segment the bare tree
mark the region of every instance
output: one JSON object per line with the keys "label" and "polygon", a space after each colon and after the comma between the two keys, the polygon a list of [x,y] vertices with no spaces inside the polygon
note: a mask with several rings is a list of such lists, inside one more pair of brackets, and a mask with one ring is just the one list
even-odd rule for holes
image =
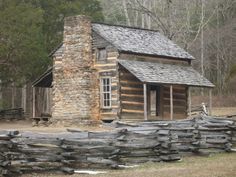
{"label": "bare tree", "polygon": [[106,21],[118,24],[123,24],[157,30],[164,35],[178,44],[198,59],[194,63],[194,67],[200,71],[205,76],[212,80],[216,84],[219,95],[227,88],[227,84],[225,84],[230,71],[231,66],[236,63],[235,58],[236,35],[234,30],[236,25],[236,0],[175,0],[119,0],[100,0],[104,9],[104,13]]}

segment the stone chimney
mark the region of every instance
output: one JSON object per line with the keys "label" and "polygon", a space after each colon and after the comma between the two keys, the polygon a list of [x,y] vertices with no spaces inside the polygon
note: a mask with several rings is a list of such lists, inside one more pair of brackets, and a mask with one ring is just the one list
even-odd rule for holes
{"label": "stone chimney", "polygon": [[98,81],[95,73],[92,68],[93,63],[92,56],[92,35],[91,22],[89,17],[83,16],[72,16],[65,18],[64,26],[63,51],[61,58],[54,58],[53,85],[53,94],[52,117],[52,122],[59,122],[65,125],[81,121],[83,119],[88,119],[94,117],[96,111],[92,110],[91,107],[97,104],[98,99],[98,89],[94,83]]}

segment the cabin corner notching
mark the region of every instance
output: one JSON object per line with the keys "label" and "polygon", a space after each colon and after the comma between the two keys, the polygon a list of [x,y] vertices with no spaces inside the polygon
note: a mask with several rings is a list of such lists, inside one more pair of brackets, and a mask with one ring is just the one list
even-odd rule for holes
{"label": "cabin corner notching", "polygon": [[37,80],[33,83],[35,87],[52,87],[52,121],[58,122],[75,122],[84,119],[108,119],[141,120],[174,119],[186,118],[190,94],[189,93],[189,87],[213,87],[215,86],[191,67],[192,56],[156,31],[122,26],[95,23],[91,23],[89,18],[85,16],[74,16],[65,19],[63,44],[51,53],[53,60],[53,66]]}

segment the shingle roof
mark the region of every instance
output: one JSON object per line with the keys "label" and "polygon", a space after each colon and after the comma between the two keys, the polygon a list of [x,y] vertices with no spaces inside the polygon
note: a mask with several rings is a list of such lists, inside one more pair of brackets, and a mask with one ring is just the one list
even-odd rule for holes
{"label": "shingle roof", "polygon": [[208,87],[214,87],[214,85],[190,66],[185,66],[166,64],[159,63],[145,62],[138,61],[124,60],[119,60],[119,63],[123,66],[128,70],[141,81],[144,82],[152,83],[173,84],[178,84],[191,86]]}
{"label": "shingle roof", "polygon": [[192,56],[184,50],[175,44],[170,40],[158,32],[156,31],[143,29],[135,28],[120,26],[115,26],[103,24],[93,23],[92,25],[92,29],[116,47],[118,50],[128,52],[151,55],[170,57],[185,59],[194,59],[194,57]]}
{"label": "shingle roof", "polygon": [[[158,32],[156,31],[136,28],[120,26],[92,23],[92,29],[101,36],[113,45],[119,50],[125,52],[129,52],[133,53],[160,56],[176,58],[185,59],[194,59],[194,57],[184,50],[175,44],[170,40]],[[58,56],[62,54],[64,49],[64,45],[60,44],[54,51],[52,51],[50,55]]]}

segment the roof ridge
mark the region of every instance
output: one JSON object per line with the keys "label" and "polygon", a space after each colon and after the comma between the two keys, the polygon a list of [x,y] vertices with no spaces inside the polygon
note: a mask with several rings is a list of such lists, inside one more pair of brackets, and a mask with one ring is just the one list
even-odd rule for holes
{"label": "roof ridge", "polygon": [[143,30],[155,32],[161,33],[159,32],[161,31],[157,30],[144,28],[131,26],[123,25],[115,24],[111,24],[103,22],[92,22],[92,24],[97,24],[110,26],[119,27],[132,29]]}

